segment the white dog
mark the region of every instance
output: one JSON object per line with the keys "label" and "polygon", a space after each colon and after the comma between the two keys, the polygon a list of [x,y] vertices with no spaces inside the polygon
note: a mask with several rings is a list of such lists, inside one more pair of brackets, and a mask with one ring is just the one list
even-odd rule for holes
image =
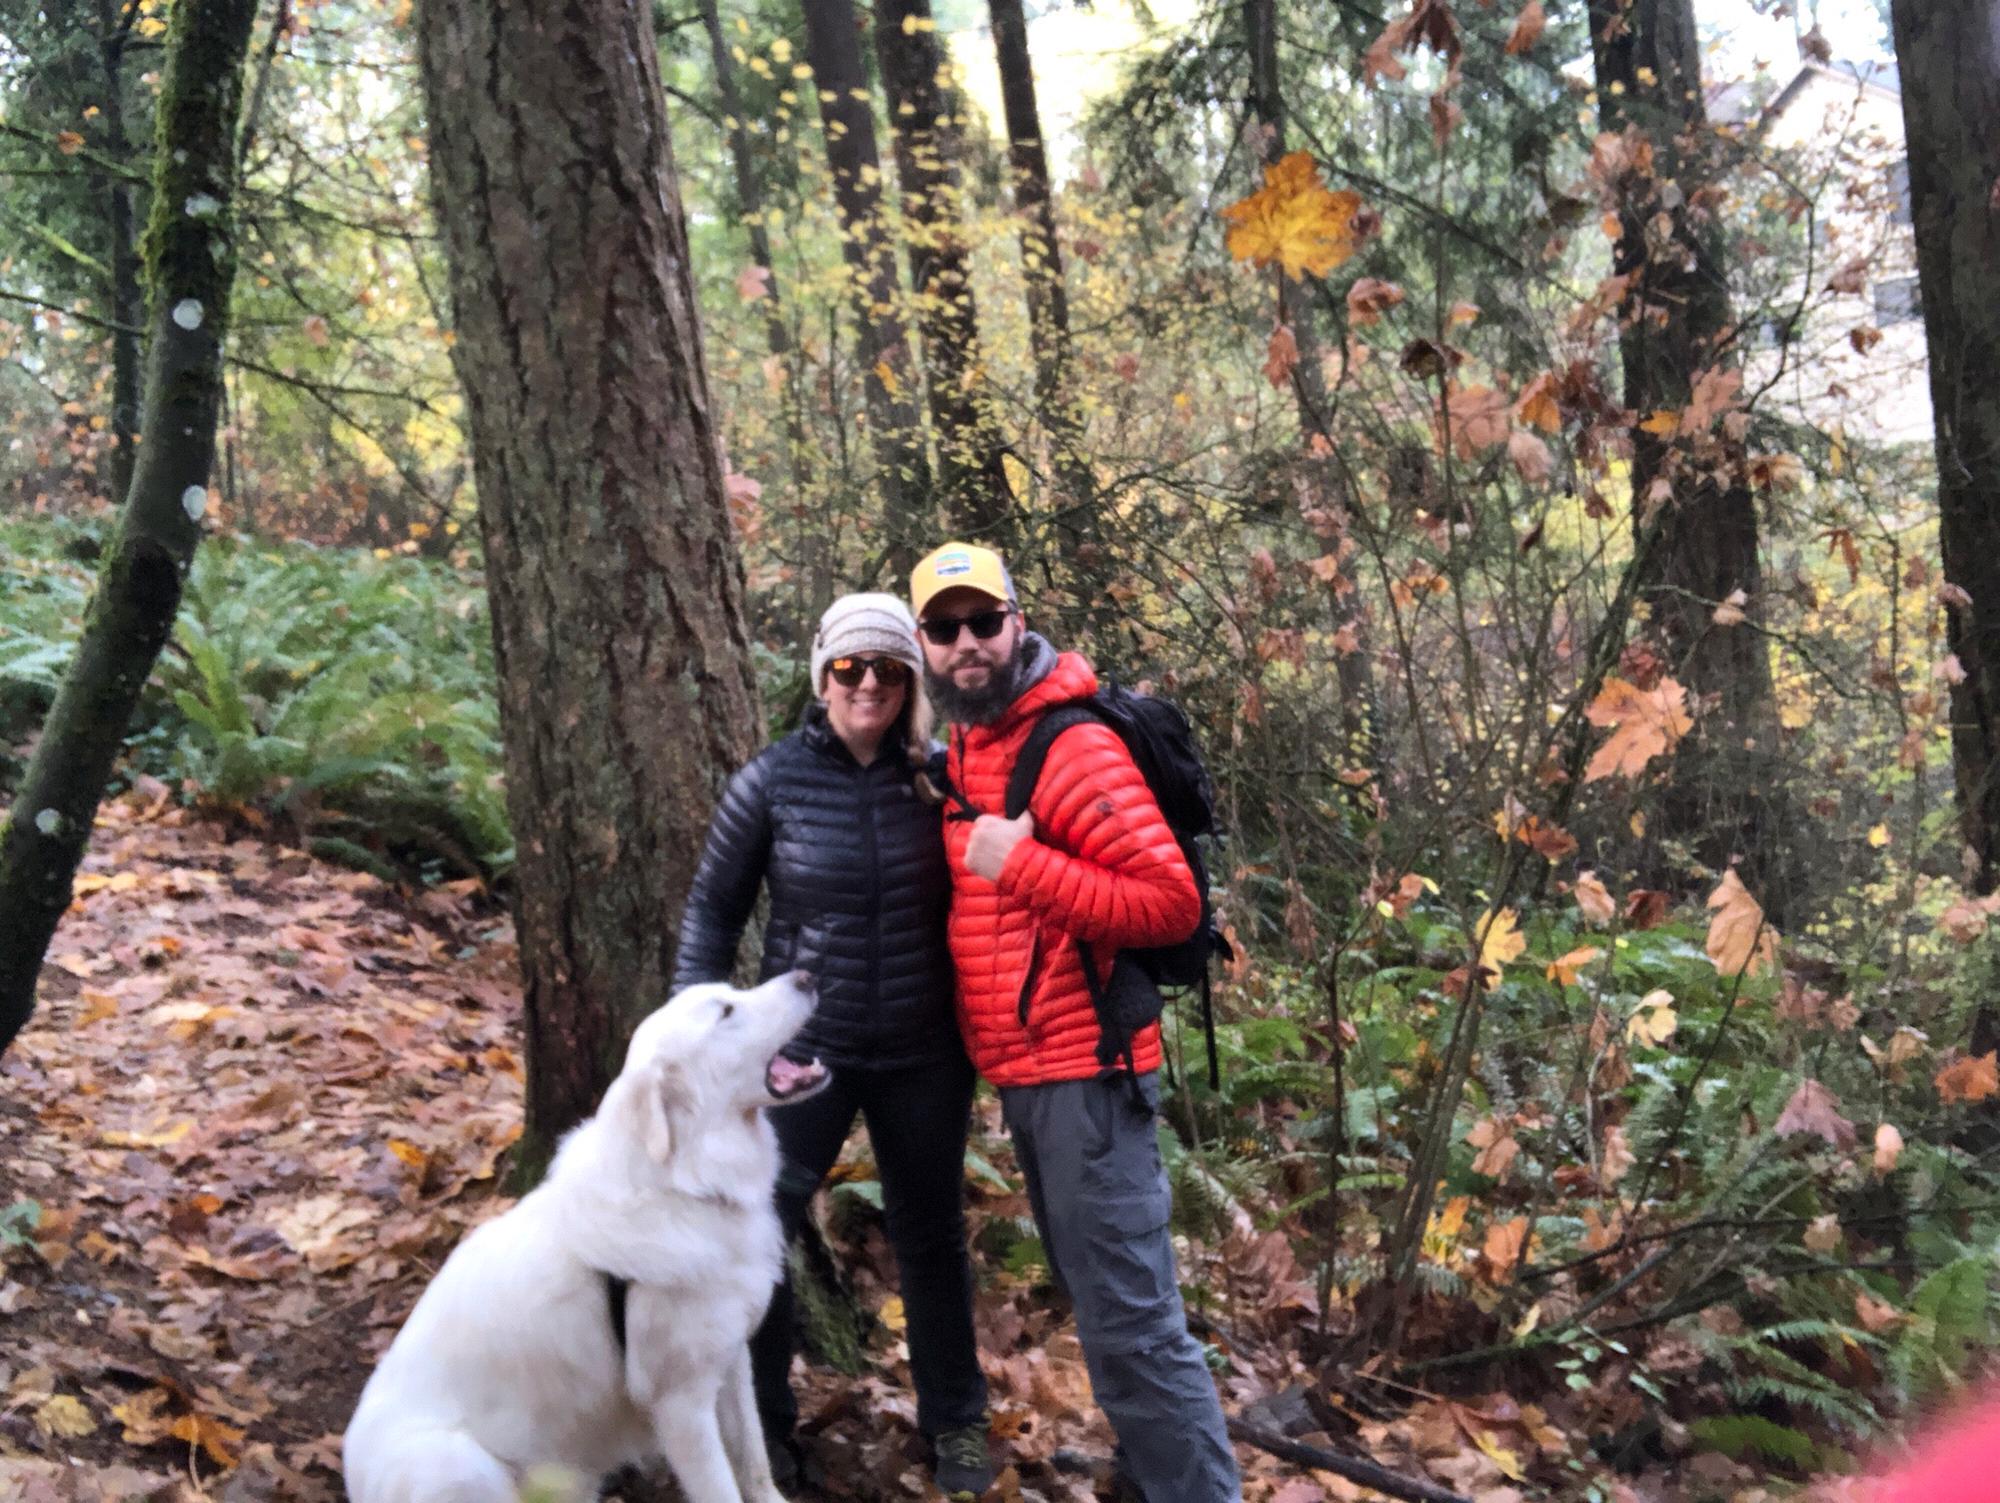
{"label": "white dog", "polygon": [[781,1271],[781,1236],[771,1200],[778,1153],[760,1107],[810,1096],[828,1077],[820,1064],[796,1065],[778,1054],[813,1010],[812,978],[796,972],[744,993],[715,984],[686,989],[641,1024],[596,1116],[567,1135],[545,1181],[506,1214],[474,1231],[446,1260],[368,1383],[344,1439],[344,1473],[352,1503],[514,1503],[525,1475],[564,1477],[587,1498],[605,1472],[663,1452],[689,1503],[778,1503],[754,1406],[747,1345]]}

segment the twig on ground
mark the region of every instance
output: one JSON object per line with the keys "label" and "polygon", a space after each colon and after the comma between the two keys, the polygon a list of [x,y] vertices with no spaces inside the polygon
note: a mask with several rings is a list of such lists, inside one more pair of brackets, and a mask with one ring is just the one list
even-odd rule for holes
{"label": "twig on ground", "polygon": [[1232,1416],[1227,1422],[1230,1436],[1298,1465],[1328,1471],[1386,1495],[1412,1503],[1470,1503],[1467,1499],[1436,1484],[1398,1474],[1369,1461],[1342,1455],[1289,1438]]}

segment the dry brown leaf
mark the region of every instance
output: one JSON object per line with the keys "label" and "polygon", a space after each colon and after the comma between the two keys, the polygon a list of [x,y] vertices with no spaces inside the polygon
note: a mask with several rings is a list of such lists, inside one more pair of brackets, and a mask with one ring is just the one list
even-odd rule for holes
{"label": "dry brown leaf", "polygon": [[1704,949],[1721,976],[1753,975],[1776,962],[1778,935],[1766,920],[1762,910],[1731,868],[1705,904],[1713,913]]}
{"label": "dry brown leaf", "polygon": [[1810,1078],[1803,1081],[1795,1091],[1773,1126],[1775,1135],[1808,1134],[1818,1136],[1830,1145],[1839,1148],[1853,1147],[1857,1140],[1853,1123],[1840,1114],[1838,1097],[1818,1081]]}
{"label": "dry brown leaf", "polygon": [[1983,1101],[2000,1091],[2000,1072],[1996,1072],[1996,1050],[1976,1057],[1961,1057],[1940,1070],[1933,1080],[1941,1100],[1946,1103]]}
{"label": "dry brown leaf", "polygon": [[1579,876],[1572,889],[1575,900],[1586,921],[1595,928],[1611,924],[1617,913],[1615,902],[1602,881],[1591,872],[1585,872]]}
{"label": "dry brown leaf", "polygon": [[1692,727],[1683,686],[1665,675],[1648,691],[1614,675],[1607,675],[1599,692],[1585,713],[1592,725],[1614,729],[1590,760],[1583,781],[1593,782],[1616,773],[1635,779],[1652,759],[1672,750]]}

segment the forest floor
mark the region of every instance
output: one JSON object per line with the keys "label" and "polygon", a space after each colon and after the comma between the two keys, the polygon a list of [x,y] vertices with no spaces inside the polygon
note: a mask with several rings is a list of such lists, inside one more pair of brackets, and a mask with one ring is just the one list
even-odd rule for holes
{"label": "forest floor", "polygon": [[[467,883],[415,894],[318,862],[252,831],[228,831],[177,808],[163,786],[149,783],[107,805],[72,908],[52,947],[38,1014],[0,1066],[0,1500],[336,1500],[339,1436],[368,1372],[435,1267],[465,1231],[510,1204],[500,1187],[522,1112],[513,936],[503,912]],[[1307,1368],[1318,1304],[1284,1237],[1241,1219],[1216,1246],[1182,1246],[1184,1276],[1204,1297],[1196,1328],[1213,1347],[1230,1411],[1490,1503],[1572,1495],[1635,1503],[1696,1496],[1752,1502],[1774,1494],[1720,1456],[1622,1479],[1595,1466],[1553,1395],[1540,1406],[1499,1393],[1427,1393],[1366,1378],[1339,1386]],[[1094,1479],[1053,1464],[1059,1453],[1109,1454],[1072,1327],[1038,1264],[988,1255],[1027,1214],[992,1102],[982,1095],[968,1189],[980,1262],[978,1317],[1008,1503],[1087,1503]],[[865,1193],[874,1170],[851,1144],[833,1239],[859,1307],[873,1315],[858,1375],[801,1369],[812,1495],[856,1499],[919,1498],[927,1494],[888,1253]],[[1248,1503],[1301,1503],[1375,1496],[1326,1471],[1303,1471],[1242,1447]]]}

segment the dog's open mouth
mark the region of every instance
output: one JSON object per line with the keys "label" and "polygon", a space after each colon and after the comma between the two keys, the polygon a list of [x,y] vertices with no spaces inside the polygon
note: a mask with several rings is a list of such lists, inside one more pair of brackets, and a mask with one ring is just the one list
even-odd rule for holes
{"label": "dog's open mouth", "polygon": [[816,1059],[803,1064],[795,1062],[781,1055],[773,1056],[767,1068],[766,1077],[767,1090],[774,1100],[783,1101],[807,1094],[824,1084],[828,1077],[827,1068]]}

